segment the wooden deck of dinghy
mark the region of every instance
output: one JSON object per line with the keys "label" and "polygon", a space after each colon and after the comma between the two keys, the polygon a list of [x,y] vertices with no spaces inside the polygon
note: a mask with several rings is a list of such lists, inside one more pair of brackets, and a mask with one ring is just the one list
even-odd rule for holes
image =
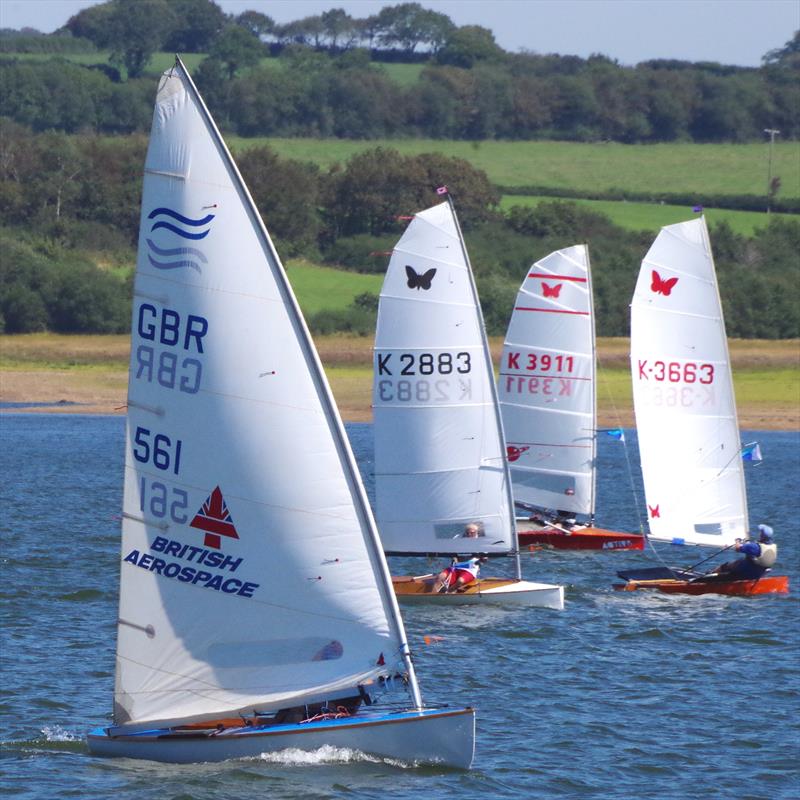
{"label": "wooden deck of dinghy", "polygon": [[[434,588],[437,581],[435,576],[416,577],[412,576],[392,576],[392,583],[397,597],[406,596],[428,595],[435,596]],[[468,584],[457,592],[439,593],[444,596],[456,594],[465,595],[478,595],[489,589],[498,589],[518,583],[517,579],[509,578],[482,578]]]}
{"label": "wooden deck of dinghy", "polygon": [[642,534],[617,532],[590,526],[576,526],[569,530],[558,528],[548,525],[537,525],[535,521],[518,519],[517,524],[518,543],[521,548],[539,545],[565,550],[644,550],[645,538]]}
{"label": "wooden deck of dinghy", "polygon": [[718,594],[734,596],[751,596],[769,594],[789,594],[789,580],[787,576],[769,576],[754,580],[725,581],[717,580],[696,580],[692,581],[663,579],[659,580],[632,580],[624,584],[615,584],[614,589],[622,591],[631,591],[647,589],[656,590],[667,593],[697,595],[708,594]]}

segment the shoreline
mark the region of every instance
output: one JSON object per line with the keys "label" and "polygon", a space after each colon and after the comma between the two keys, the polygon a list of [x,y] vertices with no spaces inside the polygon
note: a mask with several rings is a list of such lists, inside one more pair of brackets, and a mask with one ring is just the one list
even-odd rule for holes
{"label": "shoreline", "polygon": [[[129,336],[59,336],[51,334],[0,335],[0,403],[15,403],[14,407],[0,408],[0,415],[10,413],[40,414],[47,413],[122,415],[126,409],[130,345]],[[739,429],[800,431],[800,341],[730,340],[730,348],[738,410]],[[345,422],[372,422],[372,338],[334,335],[315,338],[315,343],[341,415]],[[627,339],[598,339],[598,427],[635,428],[629,368],[629,345]],[[499,363],[503,340],[494,336],[490,342],[495,364]]]}
{"label": "shoreline", "polygon": [[[14,370],[0,369],[0,402],[15,405],[0,408],[0,417],[5,414],[70,414],[123,416],[126,410],[127,394],[127,370],[74,369],[70,370]],[[371,369],[326,367],[326,372],[343,421],[372,423],[371,396]],[[800,397],[787,399],[779,405],[749,401],[739,403],[738,419],[740,430],[767,430],[800,431]],[[632,403],[626,398],[604,399],[601,395],[604,382],[601,376],[599,381],[598,426],[632,429],[635,425]],[[768,372],[762,380],[769,381]]]}

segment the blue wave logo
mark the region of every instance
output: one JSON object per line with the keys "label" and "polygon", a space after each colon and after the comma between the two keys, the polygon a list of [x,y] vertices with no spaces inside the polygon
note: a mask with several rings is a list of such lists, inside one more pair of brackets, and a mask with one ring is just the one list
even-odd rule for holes
{"label": "blue wave logo", "polygon": [[[169,208],[161,207],[155,209],[148,215],[148,219],[155,220],[151,228],[151,233],[162,228],[167,234],[194,241],[205,239],[211,229],[191,231],[208,225],[216,216],[210,213],[201,219],[191,219]],[[148,237],[147,244],[151,252],[148,255],[150,264],[161,271],[187,267],[201,273],[201,263],[206,265],[207,259],[201,250],[191,246],[161,247]]]}

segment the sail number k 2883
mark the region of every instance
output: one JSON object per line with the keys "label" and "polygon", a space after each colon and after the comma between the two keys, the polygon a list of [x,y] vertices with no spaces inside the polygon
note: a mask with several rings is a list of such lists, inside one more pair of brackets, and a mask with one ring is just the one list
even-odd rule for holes
{"label": "sail number k 2883", "polygon": [[471,372],[471,354],[467,352],[441,352],[435,353],[424,352],[420,353],[376,353],[376,369],[379,375],[424,376],[435,375],[466,374]]}
{"label": "sail number k 2883", "polygon": [[638,379],[644,381],[652,380],[658,382],[681,383],[691,384],[696,383],[707,385],[714,382],[715,368],[713,364],[692,362],[667,362],[660,360],[638,359]]}

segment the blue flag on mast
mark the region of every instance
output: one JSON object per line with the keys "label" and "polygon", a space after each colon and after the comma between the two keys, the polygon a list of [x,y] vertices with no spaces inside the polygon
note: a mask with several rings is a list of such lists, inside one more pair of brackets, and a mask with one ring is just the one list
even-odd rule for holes
{"label": "blue flag on mast", "polygon": [[743,461],[758,462],[762,461],[762,456],[758,442],[752,442],[754,443],[747,444],[742,447],[742,457]]}
{"label": "blue flag on mast", "polygon": [[616,429],[612,429],[606,430],[606,434],[617,440],[625,442],[625,438],[623,429],[618,428]]}

